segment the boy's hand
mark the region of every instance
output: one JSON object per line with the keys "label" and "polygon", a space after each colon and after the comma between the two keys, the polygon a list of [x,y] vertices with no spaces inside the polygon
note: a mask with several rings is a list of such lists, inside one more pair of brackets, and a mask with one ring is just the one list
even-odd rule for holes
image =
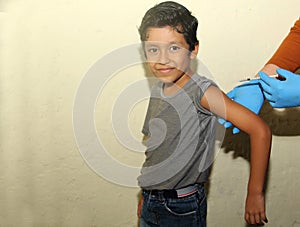
{"label": "boy's hand", "polygon": [[263,225],[268,222],[265,211],[265,199],[263,193],[254,193],[248,192],[247,198],[246,200],[245,215],[245,219],[248,224],[257,225]]}
{"label": "boy's hand", "polygon": [[139,218],[141,217],[141,213],[144,199],[143,196],[140,196],[139,203],[138,201],[137,215]]}

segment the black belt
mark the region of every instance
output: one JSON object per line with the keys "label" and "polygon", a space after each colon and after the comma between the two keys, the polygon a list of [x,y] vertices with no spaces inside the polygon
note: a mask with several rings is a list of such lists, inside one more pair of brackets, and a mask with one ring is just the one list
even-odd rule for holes
{"label": "black belt", "polygon": [[188,186],[180,189],[176,189],[160,190],[142,190],[145,192],[150,195],[154,195],[157,196],[161,195],[165,198],[169,198],[174,199],[185,197],[193,194],[196,192],[197,192],[199,186],[203,186],[203,184],[196,184],[194,185]]}

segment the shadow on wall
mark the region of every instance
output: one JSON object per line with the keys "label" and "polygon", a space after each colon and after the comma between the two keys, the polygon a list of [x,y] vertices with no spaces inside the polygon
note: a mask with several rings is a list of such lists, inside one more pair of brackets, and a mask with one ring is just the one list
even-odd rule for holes
{"label": "shadow on wall", "polygon": [[[283,109],[274,109],[266,100],[265,102],[259,114],[259,115],[270,127],[273,135],[280,136],[300,136],[300,107],[296,107]],[[250,161],[250,142],[249,137],[246,133],[242,132],[238,134],[234,135],[231,132],[232,128],[228,128],[226,132],[222,146],[225,153],[233,152],[233,158],[242,157],[249,161]],[[298,68],[295,73],[300,75],[300,68]]]}
{"label": "shadow on wall", "polygon": [[[289,108],[285,109],[275,109],[270,106],[268,102],[265,103],[261,110],[259,115],[270,127],[273,135],[280,136],[300,136],[300,107]],[[222,146],[225,153],[233,152],[233,158],[241,157],[249,161],[250,149],[250,141],[249,136],[245,133],[241,131],[240,133],[233,135],[232,132],[232,128],[228,128],[226,132]]]}
{"label": "shadow on wall", "polygon": [[[266,100],[265,102],[259,114],[259,115],[269,126],[271,130],[273,135],[280,136],[300,136],[300,107],[287,108],[283,109],[274,109]],[[228,129],[227,128],[224,138],[223,142],[221,147],[225,153],[232,153],[233,159],[240,157],[245,159],[250,162],[250,140],[249,135],[241,131],[240,133],[233,135],[232,132],[232,127]],[[267,171],[267,175],[265,184],[266,190],[268,186],[268,181],[269,171]],[[300,75],[300,68],[295,72]],[[250,227],[250,225],[245,224],[245,227]],[[219,123],[217,127],[223,127]],[[296,221],[293,225],[298,226]],[[218,133],[217,138],[218,140]]]}
{"label": "shadow on wall", "polygon": [[[280,136],[300,136],[300,107],[291,108],[279,110],[280,109],[274,109],[266,102],[261,110],[259,115],[270,127],[273,135]],[[233,159],[240,157],[245,158],[250,164],[250,139],[248,135],[242,131],[234,136],[232,133],[232,128],[226,129],[226,131],[223,143],[222,144],[223,151],[226,153],[232,153]],[[269,175],[270,173],[268,169],[265,184],[265,190],[268,191]],[[245,224],[245,227],[250,227],[250,225]]]}

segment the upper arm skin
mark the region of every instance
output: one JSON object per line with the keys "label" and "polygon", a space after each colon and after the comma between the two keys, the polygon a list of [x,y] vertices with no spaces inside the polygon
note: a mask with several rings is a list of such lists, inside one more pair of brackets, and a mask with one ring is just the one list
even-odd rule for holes
{"label": "upper arm skin", "polygon": [[210,86],[205,92],[203,97],[200,101],[201,106],[209,110],[215,114],[229,121],[234,125],[245,132],[250,135],[257,135],[260,131],[263,135],[265,133],[269,134],[269,128],[267,124],[258,116],[254,113],[243,106],[233,101],[226,96],[221,90],[214,86]]}

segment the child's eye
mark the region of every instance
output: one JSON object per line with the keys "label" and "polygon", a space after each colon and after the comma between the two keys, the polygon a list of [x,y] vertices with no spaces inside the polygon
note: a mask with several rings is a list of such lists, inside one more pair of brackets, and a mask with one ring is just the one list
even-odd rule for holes
{"label": "child's eye", "polygon": [[152,47],[150,48],[149,49],[148,47],[147,52],[150,53],[154,54],[158,52],[158,48]]}
{"label": "child's eye", "polygon": [[170,51],[175,52],[180,50],[181,48],[180,47],[176,45],[172,45],[171,47],[170,45]]}

